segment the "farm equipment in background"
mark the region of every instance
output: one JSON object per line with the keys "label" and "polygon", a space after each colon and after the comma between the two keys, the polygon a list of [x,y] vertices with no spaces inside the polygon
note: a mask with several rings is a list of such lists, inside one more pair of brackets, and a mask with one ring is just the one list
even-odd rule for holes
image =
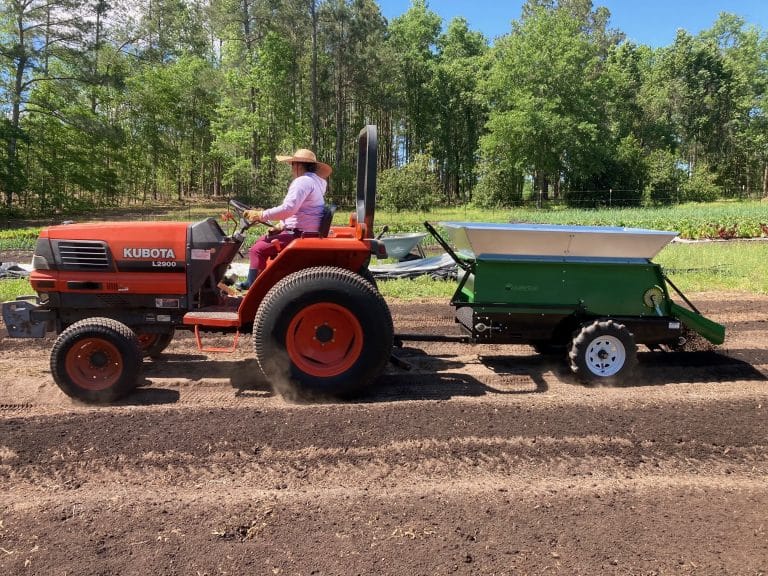
{"label": "farm equipment in background", "polygon": [[[461,269],[457,290],[451,302],[463,336],[394,334],[391,314],[368,268],[371,256],[386,257],[385,245],[372,235],[376,195],[377,127],[367,125],[359,135],[356,208],[347,226],[331,226],[330,217],[318,233],[300,234],[274,257],[244,296],[233,297],[221,288],[227,269],[240,251],[250,224],[242,217],[246,206],[233,200],[229,206],[237,216],[238,228],[228,235],[212,217],[198,222],[121,222],[52,226],[42,231],[36,245],[30,282],[38,295],[3,303],[3,317],[10,337],[42,337],[51,330],[58,335],[52,347],[50,365],[54,380],[67,395],[89,402],[111,402],[128,394],[138,385],[143,356],[159,356],[180,329],[194,332],[199,349],[208,352],[234,351],[240,333],[251,333],[258,366],[271,383],[286,382],[306,396],[350,397],[368,389],[382,373],[395,345],[410,340],[456,340],[473,343],[528,343],[539,351],[567,353],[576,375],[587,381],[610,381],[626,377],[636,362],[636,344],[676,349],[682,345],[688,329],[719,345],[724,339],[724,328],[700,315],[681,293],[689,309],[672,302],[661,267],[649,261],[675,234],[621,229],[445,223],[458,251],[454,251],[429,223],[424,224]],[[233,344],[227,348],[204,347],[203,336],[211,333],[231,334]]]}
{"label": "farm equipment in background", "polygon": [[388,257],[396,259],[399,261],[406,261],[425,258],[425,254],[421,243],[427,235],[427,233],[399,233],[389,234],[383,233],[377,237],[385,246]]}

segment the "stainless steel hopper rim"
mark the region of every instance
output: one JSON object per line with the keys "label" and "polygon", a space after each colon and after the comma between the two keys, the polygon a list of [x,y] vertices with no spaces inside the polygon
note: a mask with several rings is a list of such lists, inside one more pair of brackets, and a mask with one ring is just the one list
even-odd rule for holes
{"label": "stainless steel hopper rim", "polygon": [[627,227],[593,226],[548,224],[518,223],[498,223],[476,222],[444,221],[439,223],[442,227],[458,229],[472,229],[518,231],[549,232],[599,233],[616,234],[631,234],[656,235],[674,237],[678,236],[679,232]]}
{"label": "stainless steel hopper rim", "polygon": [[677,232],[650,230],[635,228],[541,224],[512,223],[442,222],[455,246],[456,251],[464,257],[483,257],[490,255],[562,257],[567,258],[640,258],[649,259],[654,256],[676,236]]}

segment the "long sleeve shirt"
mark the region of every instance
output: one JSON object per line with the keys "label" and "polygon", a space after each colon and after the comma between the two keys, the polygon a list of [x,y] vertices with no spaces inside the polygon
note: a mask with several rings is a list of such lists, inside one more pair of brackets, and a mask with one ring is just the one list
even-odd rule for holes
{"label": "long sleeve shirt", "polygon": [[313,173],[307,173],[294,179],[290,185],[286,196],[280,205],[263,211],[263,220],[281,220],[285,228],[294,229],[299,229],[305,232],[318,232],[325,201],[324,197],[327,187],[326,181]]}

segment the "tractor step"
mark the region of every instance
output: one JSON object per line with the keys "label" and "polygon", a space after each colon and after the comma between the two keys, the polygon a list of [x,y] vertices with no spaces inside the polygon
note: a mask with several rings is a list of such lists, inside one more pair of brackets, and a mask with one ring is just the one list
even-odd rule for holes
{"label": "tractor step", "polygon": [[187,325],[228,328],[233,327],[238,327],[240,323],[239,316],[236,310],[230,308],[218,307],[209,307],[186,313],[183,318],[183,323]]}
{"label": "tractor step", "polygon": [[[230,353],[236,350],[239,337],[239,331],[240,321],[238,313],[229,307],[215,306],[201,309],[186,313],[183,318],[183,324],[194,326],[194,331],[198,350],[205,352],[225,352]],[[204,347],[202,343],[201,331],[201,327],[208,328],[235,328],[233,342],[232,346],[227,348],[215,347]]]}

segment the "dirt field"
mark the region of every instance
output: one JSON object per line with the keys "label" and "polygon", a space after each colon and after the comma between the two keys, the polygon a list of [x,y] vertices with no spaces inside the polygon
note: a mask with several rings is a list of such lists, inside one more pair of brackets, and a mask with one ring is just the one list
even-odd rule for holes
{"label": "dirt field", "polygon": [[[212,359],[198,352],[191,337],[179,335],[162,360],[145,362],[145,385],[119,406],[96,408],[74,404],[57,389],[48,372],[48,353],[53,340],[12,340],[0,335],[0,574],[80,575],[231,574],[373,575],[494,574],[766,574],[768,565],[768,298],[733,294],[690,294],[705,314],[728,325],[727,345],[718,350],[682,354],[641,352],[639,380],[622,388],[587,388],[573,381],[562,360],[537,356],[529,347],[409,344],[400,355],[413,365],[410,371],[392,367],[366,401],[345,404],[293,405],[272,394],[268,383],[257,379],[249,338],[242,339],[237,353]],[[451,330],[451,308],[444,302],[391,303],[397,331]]]}

